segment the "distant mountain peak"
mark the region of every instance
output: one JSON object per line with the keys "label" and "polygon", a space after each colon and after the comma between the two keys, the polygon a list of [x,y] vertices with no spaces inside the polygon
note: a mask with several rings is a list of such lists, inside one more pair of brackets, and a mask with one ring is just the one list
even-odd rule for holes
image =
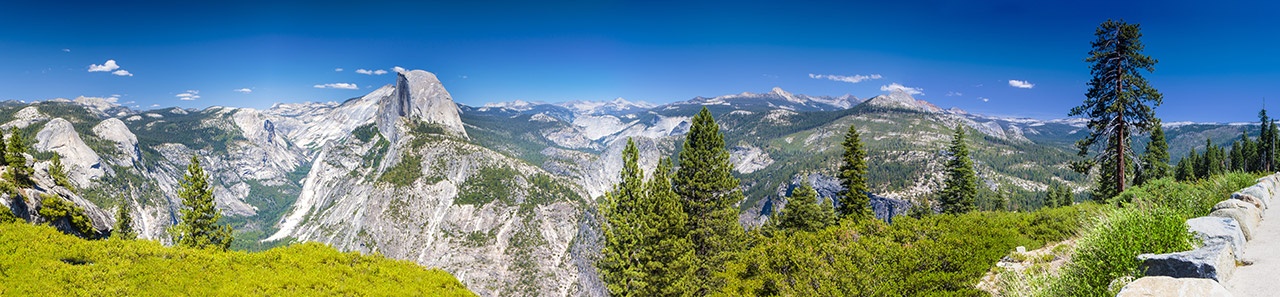
{"label": "distant mountain peak", "polygon": [[442,126],[446,132],[466,137],[466,133],[462,123],[458,108],[451,96],[434,74],[423,70],[403,70],[397,72],[397,81],[393,91],[389,95],[382,89],[376,90],[369,95],[379,95],[378,102],[377,125],[384,135],[393,140],[397,139],[400,134],[396,126],[400,118],[407,118],[423,122]]}
{"label": "distant mountain peak", "polygon": [[943,110],[932,103],[922,100],[916,99],[908,93],[898,90],[894,90],[888,94],[880,95],[867,100],[864,104],[880,107],[889,108],[894,108],[933,113],[937,113]]}

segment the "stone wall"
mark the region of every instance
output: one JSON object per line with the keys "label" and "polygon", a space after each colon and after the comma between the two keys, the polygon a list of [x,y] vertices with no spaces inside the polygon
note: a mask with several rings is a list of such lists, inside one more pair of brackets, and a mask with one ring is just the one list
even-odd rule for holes
{"label": "stone wall", "polygon": [[1143,261],[1142,267],[1146,272],[1146,276],[1126,285],[1117,296],[1176,296],[1191,292],[1202,292],[1197,296],[1231,296],[1222,283],[1229,279],[1238,266],[1251,264],[1246,255],[1245,242],[1253,239],[1255,229],[1259,226],[1263,214],[1272,202],[1280,184],[1280,174],[1274,174],[1258,179],[1256,184],[1233,193],[1231,197],[1214,205],[1209,216],[1187,219],[1188,230],[1204,243],[1195,250],[1164,254],[1144,254],[1137,257]]}

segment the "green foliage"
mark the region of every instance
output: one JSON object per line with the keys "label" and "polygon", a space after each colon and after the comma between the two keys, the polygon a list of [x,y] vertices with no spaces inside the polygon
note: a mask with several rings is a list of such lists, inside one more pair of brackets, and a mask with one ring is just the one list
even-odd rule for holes
{"label": "green foliage", "polygon": [[780,211],[775,222],[777,228],[784,230],[814,232],[835,224],[837,220],[832,205],[824,199],[819,199],[816,192],[808,182],[804,182],[801,186],[793,191],[792,195],[788,200],[787,206]]}
{"label": "green foliage", "polygon": [[362,142],[367,142],[373,139],[373,137],[380,135],[375,123],[370,123],[358,127],[352,130],[351,135]]}
{"label": "green foliage", "polygon": [[48,172],[51,178],[54,180],[56,185],[61,186],[75,192],[75,188],[72,184],[67,176],[66,170],[61,161],[60,155],[55,153],[51,159],[51,163],[48,168]]}
{"label": "green foliage", "polygon": [[1141,156],[1141,169],[1135,177],[1134,185],[1141,185],[1148,181],[1163,178],[1172,175],[1172,170],[1169,164],[1170,158],[1164,132],[1158,120],[1151,130],[1150,141],[1147,145],[1145,153]]}
{"label": "green foliage", "polygon": [[459,187],[458,196],[454,201],[454,205],[473,205],[480,207],[496,200],[514,201],[515,187],[514,181],[518,172],[510,168],[503,166],[486,166],[480,168],[476,173],[466,179]]}
{"label": "green foliage", "polygon": [[1229,173],[1208,178],[1193,182],[1176,182],[1171,179],[1167,178],[1152,181],[1142,186],[1131,188],[1117,197],[1113,203],[1127,204],[1144,209],[1155,208],[1165,208],[1181,215],[1185,218],[1190,218],[1208,215],[1213,205],[1228,197],[1235,191],[1255,184],[1259,174],[1237,173]]}
{"label": "green foliage", "polygon": [[623,169],[620,173],[621,182],[606,194],[601,204],[601,212],[606,219],[603,225],[604,243],[603,256],[598,262],[602,279],[613,296],[674,296],[686,294],[691,282],[692,245],[686,237],[687,217],[681,208],[679,197],[673,191],[670,177],[671,161],[663,159],[649,181],[643,182],[643,172],[637,164],[638,151],[634,143],[629,139],[623,153]]}
{"label": "green foliage", "polygon": [[182,202],[182,206],[180,220],[177,225],[172,227],[169,231],[178,245],[197,248],[211,248],[221,250],[229,248],[233,238],[230,226],[219,224],[222,217],[221,211],[215,207],[212,185],[209,181],[209,177],[203,170],[197,157],[192,156],[186,172],[180,184],[178,195]]}
{"label": "green foliage", "polygon": [[340,295],[349,296],[383,295],[475,296],[447,272],[436,269],[428,269],[407,261],[390,260],[379,256],[368,256],[353,252],[343,253],[317,243],[299,244],[258,253],[234,252],[218,252],[180,247],[165,247],[155,241],[88,241],[59,234],[51,228],[24,224],[0,224],[0,257],[0,294],[23,296],[147,296],[172,295],[195,296],[244,295],[274,296],[287,295],[322,296]]}
{"label": "green foliage", "polygon": [[1150,131],[1153,124],[1158,125],[1159,121],[1155,116],[1154,108],[1162,103],[1162,95],[1142,76],[1141,69],[1152,73],[1157,60],[1143,54],[1144,46],[1140,39],[1142,35],[1138,24],[1129,24],[1123,21],[1108,20],[1097,27],[1087,62],[1092,63],[1090,70],[1092,75],[1083,105],[1072,108],[1067,116],[1084,116],[1088,118],[1089,135],[1076,143],[1080,156],[1088,156],[1091,147],[1102,144],[1103,148],[1092,158],[1092,162],[1079,163],[1076,167],[1081,172],[1087,172],[1093,165],[1101,163],[1103,171],[1100,188],[1114,188],[1114,190],[1095,191],[1103,195],[1096,199],[1107,199],[1127,188],[1125,178],[1131,165],[1124,162],[1132,158],[1130,134]]}
{"label": "green foliage", "polygon": [[136,239],[138,235],[136,231],[133,227],[133,221],[128,200],[126,199],[117,206],[116,221],[114,227],[111,231],[111,238],[126,240],[131,240]]}
{"label": "green foliage", "polygon": [[1109,284],[1117,278],[1128,276],[1141,277],[1143,272],[1139,270],[1140,262],[1135,256],[1145,253],[1165,253],[1191,250],[1194,238],[1186,229],[1185,218],[1177,213],[1165,208],[1144,209],[1138,208],[1127,208],[1112,211],[1101,217],[1081,238],[1070,263],[1060,271],[1060,276],[1050,285],[1051,295],[1058,296],[1113,296],[1118,292],[1110,291]]}
{"label": "green foliage", "polygon": [[942,214],[918,219],[902,217],[890,225],[877,220],[856,221],[846,220],[839,225],[813,232],[779,233],[775,236],[757,238],[760,243],[741,253],[728,263],[723,276],[727,281],[721,295],[738,296],[918,296],[922,295],[969,296],[985,295],[973,286],[1002,257],[1018,246],[1037,248],[1048,242],[1062,240],[1074,234],[1086,219],[1096,214],[1097,204],[1080,204],[1073,206],[1023,213],[999,212],[973,212],[961,214]]}
{"label": "green foliage", "polygon": [[0,203],[0,224],[15,222],[21,221],[17,216],[13,214],[12,210],[6,206]]}
{"label": "green foliage", "polygon": [[1046,194],[1044,205],[1047,207],[1059,207],[1072,205],[1074,202],[1073,194],[1067,186],[1059,182],[1055,182],[1050,185]]}
{"label": "green foliage", "polygon": [[954,214],[968,212],[974,210],[978,188],[978,183],[972,160],[969,157],[965,127],[957,124],[950,149],[951,158],[946,164],[947,174],[943,189],[939,198],[942,208],[942,212]]}
{"label": "green foliage", "polygon": [[34,184],[30,177],[34,169],[28,164],[24,153],[27,153],[29,145],[22,132],[16,127],[11,127],[9,137],[5,142],[6,146],[4,158],[9,166],[4,178],[12,182],[17,186],[23,188],[32,187]]}
{"label": "green foliage", "polygon": [[867,170],[867,155],[862,146],[859,134],[855,126],[851,125],[842,144],[844,151],[841,160],[838,176],[843,188],[837,195],[840,202],[840,218],[849,217],[859,220],[865,220],[873,217],[870,207],[869,191],[866,178]]}
{"label": "green foliage", "polygon": [[733,254],[743,248],[744,231],[737,221],[738,210],[733,204],[743,199],[738,180],[731,174],[732,167],[719,126],[704,106],[701,111],[693,117],[691,126],[679,155],[679,167],[673,181],[673,190],[682,198],[684,212],[689,216],[687,227],[697,262],[693,282],[697,287],[691,289],[692,294],[703,295],[716,290],[723,284],[716,276]]}
{"label": "green foliage", "polygon": [[40,194],[41,204],[37,212],[50,225],[57,226],[61,229],[64,228],[68,233],[86,238],[95,238],[97,233],[88,217],[84,213],[84,209],[55,195],[45,194]]}
{"label": "green foliage", "polygon": [[402,157],[399,163],[386,170],[377,180],[379,182],[392,184],[398,188],[406,187],[411,185],[416,181],[423,176],[422,169],[422,157],[415,154],[406,153]]}

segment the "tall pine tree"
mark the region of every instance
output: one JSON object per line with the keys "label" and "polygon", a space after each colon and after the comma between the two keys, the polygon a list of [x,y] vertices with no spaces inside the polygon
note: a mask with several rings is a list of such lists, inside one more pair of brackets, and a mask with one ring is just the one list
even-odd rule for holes
{"label": "tall pine tree", "polygon": [[957,214],[971,211],[975,208],[976,198],[978,191],[978,183],[972,160],[970,159],[966,141],[966,133],[963,125],[957,125],[949,151],[952,155],[950,160],[946,163],[947,173],[944,188],[940,195],[940,201],[943,213]]}
{"label": "tall pine tree", "polygon": [[840,208],[838,213],[841,218],[853,218],[857,220],[864,220],[872,217],[866,177],[868,167],[866,161],[867,156],[860,140],[860,134],[854,125],[850,125],[849,129],[842,144],[845,151],[842,156],[840,170],[838,176],[843,188],[837,195]]}
{"label": "tall pine tree", "polygon": [[785,208],[783,208],[777,216],[776,225],[779,229],[791,231],[799,231],[814,232],[836,223],[836,218],[832,205],[824,199],[819,199],[817,193],[808,182],[804,182],[800,187],[794,189]]}
{"label": "tall pine tree", "polygon": [[643,251],[645,281],[649,286],[637,292],[639,296],[683,296],[694,286],[693,271],[695,260],[691,242],[687,236],[686,225],[689,217],[683,211],[680,198],[673,190],[671,176],[673,168],[670,159],[663,158],[645,186],[646,193],[644,202],[639,206],[642,211],[640,217],[645,224],[645,234]]}
{"label": "tall pine tree", "polygon": [[5,142],[6,146],[4,157],[8,165],[7,179],[13,182],[16,186],[23,187],[30,187],[34,185],[30,177],[34,169],[27,162],[25,154],[27,151],[27,141],[20,130],[15,127],[11,127],[9,139]]}
{"label": "tall pine tree", "polygon": [[1262,109],[1259,113],[1260,127],[1260,133],[1258,143],[1257,159],[1256,163],[1260,171],[1269,172],[1273,171],[1273,161],[1275,157],[1276,147],[1276,133],[1273,120],[1266,114],[1266,110]]}
{"label": "tall pine tree", "polygon": [[129,201],[127,198],[122,200],[117,209],[116,222],[111,232],[111,237],[124,240],[131,240],[136,239],[138,235],[136,231],[133,227],[132,218],[129,209]]}
{"label": "tall pine tree", "polygon": [[1151,130],[1150,141],[1147,145],[1146,150],[1142,156],[1142,168],[1135,179],[1135,185],[1140,185],[1149,181],[1165,177],[1171,175],[1171,169],[1168,163],[1170,158],[1168,151],[1168,145],[1165,139],[1165,135],[1158,119]]}
{"label": "tall pine tree", "polygon": [[704,107],[692,120],[692,124],[679,154],[679,167],[673,181],[674,191],[682,198],[683,208],[689,217],[687,229],[696,257],[693,294],[702,296],[714,292],[723,285],[723,280],[716,276],[733,254],[744,247],[745,232],[737,222],[738,210],[733,206],[744,197],[739,188],[739,180],[731,175],[732,167],[723,137],[709,111]]}
{"label": "tall pine tree", "polygon": [[620,181],[611,192],[607,193],[602,211],[606,221],[604,228],[605,246],[603,250],[602,269],[602,279],[613,296],[636,296],[641,289],[651,285],[644,282],[646,275],[639,255],[644,243],[643,224],[638,216],[637,205],[643,201],[643,173],[638,165],[638,150],[633,140],[629,139],[623,151],[623,167],[620,173]]}
{"label": "tall pine tree", "polygon": [[188,169],[181,182],[178,194],[182,201],[180,220],[177,225],[171,228],[170,232],[177,244],[184,246],[200,248],[211,248],[225,250],[230,246],[232,240],[231,227],[219,224],[222,215],[220,210],[216,208],[212,189],[209,178],[200,165],[199,158],[192,156]]}
{"label": "tall pine tree", "polygon": [[[1140,39],[1142,35],[1138,24],[1109,20],[1100,25],[1095,32],[1096,40],[1092,42],[1092,48],[1086,61],[1091,63],[1091,78],[1084,103],[1071,109],[1068,116],[1087,116],[1090,135],[1076,143],[1080,156],[1088,156],[1091,148],[1101,143],[1104,147],[1089,161],[1073,167],[1085,174],[1094,165],[1102,165],[1101,169],[1111,172],[1100,172],[1097,194],[1114,195],[1124,191],[1127,185],[1126,176],[1134,158],[1130,142],[1131,133],[1147,132],[1157,120],[1153,107],[1161,105],[1162,95],[1148,83],[1142,75],[1141,70],[1153,71],[1157,60],[1142,54],[1144,46]],[[1094,198],[1103,201],[1112,196]],[[1106,187],[1114,188],[1102,190]]]}

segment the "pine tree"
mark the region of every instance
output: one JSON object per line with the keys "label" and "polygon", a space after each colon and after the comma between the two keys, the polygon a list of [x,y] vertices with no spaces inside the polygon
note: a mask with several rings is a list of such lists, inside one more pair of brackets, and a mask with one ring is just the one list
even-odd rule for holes
{"label": "pine tree", "polygon": [[222,216],[221,212],[215,205],[212,187],[197,157],[193,155],[180,187],[178,194],[182,201],[180,220],[177,225],[172,227],[170,231],[177,244],[190,247],[203,248],[213,248],[225,251],[230,245],[232,241],[231,227],[218,223]]}
{"label": "pine tree", "polygon": [[602,279],[613,296],[630,296],[638,293],[640,289],[651,284],[643,283],[646,277],[641,260],[638,255],[643,247],[643,224],[638,217],[637,206],[643,199],[643,173],[638,165],[638,150],[633,140],[629,139],[623,151],[623,168],[620,173],[620,181],[611,192],[607,193],[602,211],[606,220],[604,227],[605,243],[602,262]]}
{"label": "pine tree", "polygon": [[1273,170],[1273,161],[1276,149],[1275,144],[1276,132],[1273,128],[1273,121],[1267,116],[1265,108],[1259,112],[1260,126],[1260,133],[1258,143],[1257,161],[1255,161],[1260,171],[1269,172]]}
{"label": "pine tree", "polygon": [[743,199],[737,178],[732,176],[732,167],[723,137],[709,111],[704,107],[692,120],[692,124],[679,154],[679,167],[673,181],[674,191],[681,197],[684,211],[690,216],[687,228],[697,261],[693,283],[698,286],[691,291],[694,295],[707,295],[721,287],[724,281],[716,276],[734,253],[742,249],[745,236],[744,229],[737,223],[738,211],[733,205]]}
{"label": "pine tree", "polygon": [[646,228],[643,251],[645,281],[649,286],[637,292],[639,296],[683,296],[694,286],[692,277],[695,258],[686,228],[688,217],[682,210],[680,198],[673,190],[671,176],[673,168],[670,159],[663,158],[645,186],[645,202],[640,205],[642,221],[646,222]]}
{"label": "pine tree", "polygon": [[[1161,105],[1162,95],[1148,83],[1140,70],[1153,71],[1157,60],[1142,54],[1144,47],[1140,39],[1142,35],[1138,24],[1109,20],[1100,25],[1094,35],[1098,38],[1092,42],[1092,48],[1086,61],[1092,63],[1090,86],[1082,105],[1072,108],[1067,116],[1087,116],[1089,120],[1090,135],[1076,143],[1080,156],[1088,156],[1090,148],[1101,142],[1106,145],[1093,157],[1093,161],[1074,167],[1084,173],[1093,165],[1100,165],[1111,172],[1101,172],[1100,186],[1111,187],[1115,189],[1095,191],[1100,194],[1118,194],[1126,189],[1126,176],[1131,164],[1128,160],[1134,158],[1130,142],[1130,134],[1150,131],[1153,124],[1158,124],[1153,107]],[[1103,201],[1110,197],[1094,197]]]}
{"label": "pine tree", "polygon": [[1245,172],[1259,172],[1261,169],[1257,161],[1258,144],[1249,138],[1246,131],[1242,131],[1241,148],[1241,163],[1238,167],[1239,170]]}
{"label": "pine tree", "polygon": [[112,238],[116,238],[124,240],[131,240],[136,239],[138,235],[135,229],[133,228],[132,219],[129,209],[129,199],[122,199],[122,200],[118,207],[116,217],[116,222],[111,235]]}
{"label": "pine tree", "polygon": [[834,211],[830,203],[824,200],[818,201],[817,193],[808,182],[804,182],[801,186],[795,189],[789,198],[786,207],[781,210],[777,217],[777,227],[784,230],[814,232],[834,224],[836,219]]}
{"label": "pine tree", "polygon": [[51,162],[47,169],[50,177],[54,180],[55,184],[63,187],[75,193],[75,189],[68,177],[64,165],[62,164],[60,154],[54,153],[51,159]]}
{"label": "pine tree", "polygon": [[1171,169],[1168,163],[1169,161],[1168,145],[1165,139],[1165,135],[1158,119],[1151,130],[1150,141],[1147,145],[1145,153],[1142,156],[1142,169],[1135,179],[1135,185],[1140,185],[1146,182],[1171,175]]}
{"label": "pine tree", "polygon": [[9,165],[6,178],[11,181],[17,186],[22,187],[31,187],[33,183],[30,178],[31,175],[34,170],[27,162],[25,154],[27,150],[26,140],[20,130],[15,127],[11,127],[9,139],[6,141],[7,147],[5,151],[5,161]]}
{"label": "pine tree", "polygon": [[869,194],[866,177],[867,172],[866,153],[863,148],[860,139],[860,135],[855,126],[851,125],[842,144],[844,151],[838,176],[843,188],[838,194],[840,208],[839,212],[840,218],[853,218],[857,220],[864,220],[872,217]]}
{"label": "pine tree", "polygon": [[1179,161],[1175,174],[1175,178],[1179,181],[1189,181],[1197,179],[1196,167],[1198,166],[1198,154],[1194,148],[1187,155]]}
{"label": "pine tree", "polygon": [[1069,206],[1073,204],[1072,195],[1069,188],[1060,182],[1054,182],[1049,186],[1044,205],[1047,207],[1058,207]]}
{"label": "pine tree", "polygon": [[943,213],[955,214],[968,212],[974,210],[978,188],[978,183],[972,160],[969,157],[969,153],[966,142],[966,133],[963,125],[957,125],[951,146],[949,150],[952,156],[946,165],[947,175],[940,198]]}

